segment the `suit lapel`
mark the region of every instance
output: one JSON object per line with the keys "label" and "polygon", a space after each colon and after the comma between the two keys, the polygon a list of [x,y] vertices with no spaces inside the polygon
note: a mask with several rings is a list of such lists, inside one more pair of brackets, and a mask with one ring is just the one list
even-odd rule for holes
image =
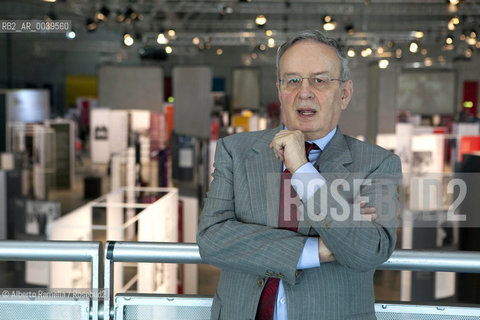
{"label": "suit lapel", "polygon": [[352,156],[347,144],[346,140],[338,127],[337,130],[331,141],[327,145],[318,158],[314,165],[320,173],[325,174],[331,174],[338,178],[345,178],[349,174],[349,170],[344,166],[352,162]]}
{"label": "suit lapel", "polygon": [[283,128],[280,126],[268,131],[257,140],[252,147],[250,156],[246,160],[246,169],[252,209],[252,212],[257,214],[260,223],[264,223],[269,226],[278,227],[278,215],[280,196],[280,183],[282,168],[282,161],[276,158],[274,153],[269,146],[275,134]]}

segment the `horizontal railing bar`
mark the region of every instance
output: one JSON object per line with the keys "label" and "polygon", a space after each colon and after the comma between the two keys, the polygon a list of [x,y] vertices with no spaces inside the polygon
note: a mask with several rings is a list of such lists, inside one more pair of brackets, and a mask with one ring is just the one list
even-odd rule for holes
{"label": "horizontal railing bar", "polygon": [[100,242],[74,241],[32,241],[10,240],[2,240],[0,243],[0,261],[57,261],[82,261],[93,262],[99,254]]}
{"label": "horizontal railing bar", "polygon": [[[474,273],[480,273],[480,252],[462,251],[438,251],[416,250],[395,250],[389,260],[380,265],[377,269],[389,270],[436,271]],[[199,264],[204,263],[200,257],[198,245],[194,243],[165,243],[143,242],[115,242],[111,250],[109,257],[112,261],[125,262],[146,262],[169,263],[180,263]]]}
{"label": "horizontal railing bar", "polygon": [[480,252],[466,251],[438,251],[416,250],[395,250],[389,260],[383,263],[378,269],[425,271],[440,271],[451,272],[474,273],[480,273]]}
{"label": "horizontal railing bar", "polygon": [[200,257],[198,245],[195,243],[168,243],[146,242],[114,242],[114,248],[110,254],[108,244],[106,248],[108,256],[111,260],[121,262],[156,262],[169,263],[192,264],[200,264],[204,263]]}

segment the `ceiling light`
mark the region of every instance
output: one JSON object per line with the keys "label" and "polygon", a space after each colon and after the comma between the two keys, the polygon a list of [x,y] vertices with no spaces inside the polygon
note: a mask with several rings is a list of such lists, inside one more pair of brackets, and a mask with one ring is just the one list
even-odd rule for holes
{"label": "ceiling light", "polygon": [[57,19],[56,15],[52,12],[49,13],[44,16],[44,20],[48,22],[49,22],[53,21]]}
{"label": "ceiling light", "polygon": [[86,22],[87,30],[90,32],[95,31],[97,27],[96,23],[91,18],[87,18]]}
{"label": "ceiling light", "polygon": [[266,50],[266,46],[264,44],[260,44],[259,46],[259,50],[261,51],[265,51]]}
{"label": "ceiling light", "polygon": [[117,16],[116,20],[118,23],[122,23],[125,19],[125,14],[118,10],[117,11]]}
{"label": "ceiling light", "polygon": [[128,46],[132,46],[134,44],[134,40],[132,36],[130,34],[126,33],[124,36],[124,40],[123,40],[125,45]]}
{"label": "ceiling light", "polygon": [[415,42],[411,42],[409,46],[409,51],[413,53],[416,53],[418,50],[418,44]]}
{"label": "ceiling light", "polygon": [[125,14],[124,13],[125,18],[133,18],[131,17],[134,13],[133,9],[130,7],[126,9]]}
{"label": "ceiling light", "polygon": [[383,47],[378,47],[377,50],[377,54],[381,54],[380,55],[384,53],[384,51]]}
{"label": "ceiling light", "polygon": [[378,65],[380,69],[386,69],[388,67],[389,63],[389,61],[385,59],[381,59],[383,60],[379,60]]}
{"label": "ceiling light", "polygon": [[66,32],[66,37],[71,40],[72,38],[73,40],[76,36],[76,34],[73,30],[71,31]]}
{"label": "ceiling light", "polygon": [[427,53],[427,49],[422,49],[421,52],[422,55],[426,55]]}
{"label": "ceiling light", "polygon": [[460,1],[458,0],[449,0],[449,4],[454,5],[458,5]]}
{"label": "ceiling light", "polygon": [[265,34],[267,34],[265,35],[269,37],[272,36],[273,33],[272,30],[266,30]]}
{"label": "ceiling light", "polygon": [[324,23],[323,26],[324,30],[329,31],[335,30],[336,26],[336,22],[329,16],[328,15],[323,18]]}
{"label": "ceiling light", "polygon": [[372,54],[372,50],[371,48],[367,48],[361,51],[361,55],[362,57],[366,57]]}
{"label": "ceiling light", "polygon": [[110,13],[110,11],[106,6],[102,6],[98,12],[96,14],[96,19],[100,21],[106,21]]}
{"label": "ceiling light", "polygon": [[467,37],[466,39],[466,43],[471,46],[475,46],[477,43],[477,39],[473,37]]}
{"label": "ceiling light", "polygon": [[261,14],[260,14],[256,16],[255,22],[258,26],[262,26],[266,24],[267,20],[265,16]]}
{"label": "ceiling light", "polygon": [[350,35],[353,35],[355,33],[354,26],[351,24],[350,24],[345,27],[345,31]]}
{"label": "ceiling light", "polygon": [[269,48],[271,48],[275,47],[275,42],[274,38],[269,38],[267,44]]}
{"label": "ceiling light", "polygon": [[472,54],[472,50],[471,48],[467,48],[465,51],[465,57],[470,58],[471,58]]}
{"label": "ceiling light", "polygon": [[450,35],[448,35],[445,39],[445,44],[453,44],[453,37]]}
{"label": "ceiling light", "polygon": [[347,52],[348,57],[355,57],[356,54],[354,49],[353,48],[349,48]]}
{"label": "ceiling light", "polygon": [[421,31],[416,31],[414,32],[414,36],[416,39],[420,39],[424,37],[424,33]]}
{"label": "ceiling light", "polygon": [[433,63],[431,58],[430,57],[426,57],[424,60],[424,62],[425,66],[429,67],[432,66]]}
{"label": "ceiling light", "polygon": [[167,44],[169,41],[168,40],[163,33],[159,33],[157,39],[157,43],[160,44]]}
{"label": "ceiling light", "polygon": [[173,52],[173,48],[171,46],[167,46],[165,47],[165,51],[167,54],[171,54]]}
{"label": "ceiling light", "polygon": [[223,54],[223,50],[220,48],[219,47],[216,51],[217,56],[218,55],[222,55]]}
{"label": "ceiling light", "polygon": [[470,37],[472,38],[476,38],[477,36],[475,31],[473,29],[470,33]]}
{"label": "ceiling light", "polygon": [[455,30],[455,26],[459,24],[459,22],[460,22],[458,17],[453,17],[453,19],[452,17],[448,23],[448,29],[451,31]]}
{"label": "ceiling light", "polygon": [[443,46],[442,50],[444,50],[449,51],[454,49],[454,45],[452,44],[447,44]]}
{"label": "ceiling light", "polygon": [[194,45],[198,45],[200,42],[199,38],[198,37],[194,37],[192,40],[192,42]]}
{"label": "ceiling light", "polygon": [[53,3],[57,1],[55,0],[43,0],[44,2],[48,2]]}
{"label": "ceiling light", "polygon": [[397,59],[400,59],[402,56],[402,50],[401,48],[397,48],[395,51],[395,55]]}
{"label": "ceiling light", "polygon": [[452,13],[456,13],[458,11],[458,7],[455,5],[453,5],[449,4],[448,7],[448,12]]}
{"label": "ceiling light", "polygon": [[477,41],[476,45],[475,46],[476,48],[480,48],[480,41]]}
{"label": "ceiling light", "polygon": [[258,57],[257,53],[252,53],[251,56],[252,59],[257,59]]}
{"label": "ceiling light", "polygon": [[335,30],[336,26],[336,23],[334,22],[328,22],[323,25],[324,30],[329,31]]}
{"label": "ceiling light", "polygon": [[455,24],[454,24],[450,21],[447,26],[448,30],[452,31],[455,30]]}
{"label": "ceiling light", "polygon": [[171,29],[169,31],[168,29],[168,33],[167,31],[169,37],[173,38],[177,35],[176,34],[175,30]]}

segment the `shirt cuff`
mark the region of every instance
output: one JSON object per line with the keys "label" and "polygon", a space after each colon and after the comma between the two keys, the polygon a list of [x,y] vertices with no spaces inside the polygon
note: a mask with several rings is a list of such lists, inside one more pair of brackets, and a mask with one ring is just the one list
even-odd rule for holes
{"label": "shirt cuff", "polygon": [[298,262],[297,267],[298,270],[303,269],[307,269],[311,268],[320,267],[320,263],[318,249],[318,238],[314,237],[308,237]]}
{"label": "shirt cuff", "polygon": [[323,177],[315,168],[310,162],[308,162],[296,170],[291,179],[291,183],[296,192],[300,198],[304,203],[313,196],[315,192],[319,189],[325,184],[325,180]]}

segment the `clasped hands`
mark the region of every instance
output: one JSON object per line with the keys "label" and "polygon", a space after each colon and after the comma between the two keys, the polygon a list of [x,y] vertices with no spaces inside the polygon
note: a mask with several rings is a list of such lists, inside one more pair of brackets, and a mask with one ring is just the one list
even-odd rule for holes
{"label": "clasped hands", "polygon": [[[280,130],[274,137],[269,147],[274,151],[276,157],[282,161],[287,169],[293,174],[302,166],[308,162],[305,150],[305,140],[303,132],[299,130]],[[335,256],[328,248],[320,237],[318,237],[318,251],[320,262],[330,262],[335,260]],[[375,221],[377,216],[375,207],[366,207],[366,202],[360,202],[361,214],[369,218],[370,221]]]}

